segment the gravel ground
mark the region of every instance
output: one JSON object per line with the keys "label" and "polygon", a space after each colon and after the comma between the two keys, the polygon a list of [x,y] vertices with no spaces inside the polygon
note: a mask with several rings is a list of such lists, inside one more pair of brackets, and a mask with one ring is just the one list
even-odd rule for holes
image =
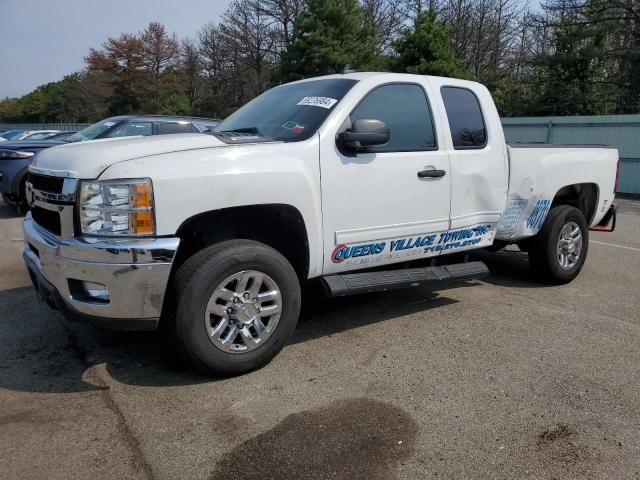
{"label": "gravel ground", "polygon": [[37,302],[21,259],[22,241],[19,218],[7,205],[0,203],[0,473],[1,478],[94,479],[110,478],[269,479],[343,478],[356,479],[640,479],[640,201],[619,200],[618,230],[612,234],[592,233],[587,264],[576,282],[560,287],[540,286],[531,280],[525,255],[515,251],[479,255],[493,270],[487,280],[460,284],[436,293],[421,289],[329,300],[317,296],[312,288],[305,301],[302,318],[293,340],[269,366],[242,377],[214,380],[193,374],[176,360],[158,334],[108,332],[69,322]]}

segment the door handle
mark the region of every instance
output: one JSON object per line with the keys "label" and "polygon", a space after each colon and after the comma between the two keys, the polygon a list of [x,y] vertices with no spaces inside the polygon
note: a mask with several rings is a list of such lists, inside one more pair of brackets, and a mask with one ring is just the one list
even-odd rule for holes
{"label": "door handle", "polygon": [[442,170],[430,169],[426,169],[428,170],[419,171],[417,175],[418,175],[419,178],[437,178],[445,176],[446,172],[446,171]]}

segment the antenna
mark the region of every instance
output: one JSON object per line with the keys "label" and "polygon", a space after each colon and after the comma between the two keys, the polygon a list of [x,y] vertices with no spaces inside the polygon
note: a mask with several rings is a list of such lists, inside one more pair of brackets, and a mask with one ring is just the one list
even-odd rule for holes
{"label": "antenna", "polygon": [[344,74],[355,73],[356,71],[351,64],[347,64],[343,67],[342,74]]}

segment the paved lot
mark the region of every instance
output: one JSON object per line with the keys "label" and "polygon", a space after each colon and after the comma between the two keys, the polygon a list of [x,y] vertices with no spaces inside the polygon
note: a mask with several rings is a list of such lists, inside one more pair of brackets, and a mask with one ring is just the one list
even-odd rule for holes
{"label": "paved lot", "polygon": [[105,332],[67,322],[36,302],[21,260],[20,220],[7,205],[0,204],[0,478],[140,478],[303,479],[307,478],[418,479],[584,479],[640,479],[640,202],[622,200],[618,231],[612,234],[592,233],[588,261],[579,279],[564,287],[544,287],[531,282],[524,255],[516,252],[482,255],[494,272],[485,282],[471,282],[435,293],[422,289],[333,300],[310,295],[293,341],[267,368],[235,379],[213,380],[190,373],[175,360],[158,335]]}

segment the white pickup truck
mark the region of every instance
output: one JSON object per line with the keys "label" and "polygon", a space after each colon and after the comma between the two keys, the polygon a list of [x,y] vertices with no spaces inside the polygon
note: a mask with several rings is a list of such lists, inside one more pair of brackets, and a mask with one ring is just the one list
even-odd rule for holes
{"label": "white pickup truck", "polygon": [[584,265],[590,228],[613,230],[615,223],[614,197],[618,151],[599,147],[506,145],[497,110],[487,89],[478,83],[445,78],[387,73],[357,73],[313,78],[272,88],[234,113],[212,133],[101,140],[55,147],[41,152],[31,166],[26,191],[32,210],[24,221],[24,258],[39,295],[67,316],[119,329],[155,329],[162,325],[183,356],[201,370],[226,374],[240,373],[264,365],[281,350],[297,324],[301,302],[300,284],[320,276],[329,295],[336,296],[418,285],[477,278],[489,273],[481,261],[448,263],[446,255],[515,243],[528,252],[532,269],[544,282],[563,283],[572,280]]}

